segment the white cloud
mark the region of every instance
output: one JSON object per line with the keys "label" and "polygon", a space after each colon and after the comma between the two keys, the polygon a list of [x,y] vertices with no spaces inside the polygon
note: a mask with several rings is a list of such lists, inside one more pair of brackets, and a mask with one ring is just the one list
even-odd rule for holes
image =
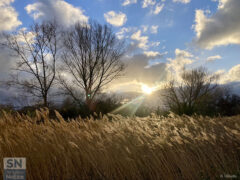
{"label": "white cloud", "polygon": [[228,73],[229,79],[232,81],[240,81],[240,64],[239,64],[235,66],[230,69]]}
{"label": "white cloud", "polygon": [[131,36],[130,38],[138,43],[133,43],[132,41],[132,47],[137,47],[145,50],[150,48],[151,47],[156,47],[160,45],[160,42],[158,41],[150,41],[149,43],[149,37],[145,35],[145,36],[142,35],[142,31],[141,30],[137,30],[139,31],[134,32]]}
{"label": "white cloud", "polygon": [[121,28],[119,32],[116,33],[117,38],[120,39],[126,38],[129,36],[126,36],[126,33],[128,33],[133,29],[129,27],[129,28],[124,27],[122,28]]}
{"label": "white cloud", "polygon": [[18,14],[14,8],[10,5],[15,1],[13,0],[0,0],[0,15],[1,13],[0,20],[0,31],[7,31],[12,30],[16,28],[20,25],[22,24],[22,22],[18,20]]}
{"label": "white cloud", "polygon": [[233,66],[229,71],[221,70],[217,70],[219,71],[215,72],[216,75],[220,75],[220,82],[221,84],[228,83],[236,81],[240,81],[240,64]]}
{"label": "white cloud", "polygon": [[208,49],[212,49],[213,47],[232,44],[240,44],[240,10],[239,12],[240,5],[240,1],[238,0],[220,0],[219,3],[218,9],[216,13],[210,17],[207,17],[206,13],[202,10],[196,10],[195,19],[195,23],[193,27],[196,33],[196,37],[195,42],[198,45],[202,48]]}
{"label": "white cloud", "polygon": [[160,53],[156,51],[144,51],[144,54],[149,57],[155,57],[159,55],[160,55]]}
{"label": "white cloud", "polygon": [[190,58],[194,56],[189,52],[184,50],[176,49],[175,52],[176,58],[184,58],[182,57],[186,58]]}
{"label": "white cloud", "polygon": [[214,55],[216,56],[211,56],[207,58],[207,62],[212,62],[218,60],[222,58],[220,55]]}
{"label": "white cloud", "polygon": [[164,8],[164,4],[162,4],[158,3],[155,8],[154,11],[151,12],[156,15],[160,13],[163,9]]}
{"label": "white cloud", "polygon": [[106,21],[114,26],[121,26],[125,24],[127,20],[127,18],[126,14],[125,14],[121,12],[117,13],[113,11],[108,11],[110,12],[104,13],[104,17]]}
{"label": "white cloud", "polygon": [[146,58],[155,59],[159,59],[168,54],[168,52],[165,52],[161,53],[157,51],[145,51],[142,53],[148,57]]}
{"label": "white cloud", "polygon": [[137,0],[125,0],[122,4],[122,6],[126,6],[132,4],[137,3]]}
{"label": "white cloud", "polygon": [[160,42],[158,41],[154,42],[151,42],[150,46],[155,47],[159,46],[160,44]]}
{"label": "white cloud", "polygon": [[163,0],[161,4],[160,2],[158,3],[155,1],[157,0],[143,0],[142,7],[142,8],[146,8],[150,7],[150,14],[154,14],[156,15],[160,13],[164,7],[164,2]]}
{"label": "white cloud", "polygon": [[206,25],[208,20],[207,19],[205,16],[204,11],[202,10],[196,10],[195,15],[195,25],[193,25],[193,27],[195,30],[197,37],[198,38],[200,38],[201,34],[204,29]]}
{"label": "white cloud", "polygon": [[131,39],[137,41],[138,43],[138,47],[143,49],[147,49],[148,47],[147,42],[148,44],[148,36],[141,36],[141,30],[138,30],[138,31],[132,34]]}
{"label": "white cloud", "polygon": [[155,5],[156,3],[156,1],[154,0],[143,0],[142,8],[146,8],[146,7]]}
{"label": "white cloud", "polygon": [[72,5],[63,0],[38,0],[36,3],[30,4],[25,7],[25,9],[29,15],[30,14],[35,20],[39,19],[44,20],[53,20],[53,19],[60,23],[66,25],[64,26],[68,26],[72,25],[77,22],[88,22],[88,18],[85,14],[84,16],[84,11],[80,8],[79,7],[75,7]]}
{"label": "white cloud", "polygon": [[148,29],[148,25],[142,25],[143,32],[147,32]]}
{"label": "white cloud", "polygon": [[151,28],[151,33],[156,34],[158,31],[158,25],[152,25]]}
{"label": "white cloud", "polygon": [[173,77],[179,81],[179,82],[181,81],[180,76],[183,71],[184,68],[188,65],[192,64],[193,62],[193,58],[194,56],[189,52],[184,50],[176,49],[175,52],[175,59],[170,58],[166,59],[168,60],[167,67],[167,69],[169,73],[170,74],[175,76]]}
{"label": "white cloud", "polygon": [[191,2],[191,0],[173,0],[173,2],[181,3],[186,4]]}

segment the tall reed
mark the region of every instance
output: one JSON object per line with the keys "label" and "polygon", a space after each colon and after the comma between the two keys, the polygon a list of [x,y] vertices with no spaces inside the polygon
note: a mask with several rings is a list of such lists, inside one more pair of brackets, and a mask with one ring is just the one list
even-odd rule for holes
{"label": "tall reed", "polygon": [[0,177],[3,177],[3,168],[2,159],[5,157],[27,157],[27,180],[49,180],[58,179],[62,180],[93,179],[162,179],[171,180],[192,179],[196,180],[201,179],[220,179],[220,175],[227,174],[237,175],[240,171],[240,116],[211,118],[198,116],[194,117],[170,115],[169,117],[161,117],[153,115],[145,118],[132,117],[130,118],[113,115],[104,116],[96,120],[92,118],[84,119],[79,118],[72,120],[65,121],[57,111],[55,119],[50,119],[48,110],[41,110],[36,112],[36,117],[31,118],[25,115],[4,113],[0,116]]}

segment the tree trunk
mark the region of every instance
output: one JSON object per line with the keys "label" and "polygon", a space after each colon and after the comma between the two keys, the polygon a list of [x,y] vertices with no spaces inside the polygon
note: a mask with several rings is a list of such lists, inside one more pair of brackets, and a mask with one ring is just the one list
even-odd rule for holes
{"label": "tree trunk", "polygon": [[48,99],[47,95],[44,95],[43,100],[45,101],[43,103],[44,107],[48,107]]}
{"label": "tree trunk", "polygon": [[87,96],[89,95],[86,95],[86,102],[85,102],[90,112],[93,112],[95,109],[93,102],[93,100],[92,99]]}

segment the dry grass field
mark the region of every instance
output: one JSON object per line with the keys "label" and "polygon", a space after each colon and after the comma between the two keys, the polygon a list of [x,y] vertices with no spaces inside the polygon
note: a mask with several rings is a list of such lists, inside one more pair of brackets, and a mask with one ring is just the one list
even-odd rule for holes
{"label": "dry grass field", "polygon": [[0,177],[2,177],[3,170],[2,157],[27,157],[27,180],[52,180],[56,179],[65,180],[90,179],[162,179],[171,180],[192,179],[196,180],[201,179],[221,179],[220,176],[224,174],[239,175],[240,169],[240,116],[211,118],[198,116],[192,117],[171,115],[168,117],[160,117],[152,115],[151,117],[141,118],[136,117],[126,118],[116,115],[103,116],[97,120],[80,118],[67,122],[56,112],[57,119],[50,119],[47,110],[37,111],[35,118],[31,118],[25,115],[4,113],[0,116]]}

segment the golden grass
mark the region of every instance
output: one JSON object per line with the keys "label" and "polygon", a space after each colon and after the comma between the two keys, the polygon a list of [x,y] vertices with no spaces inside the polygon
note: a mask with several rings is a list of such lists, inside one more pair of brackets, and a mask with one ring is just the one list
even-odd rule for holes
{"label": "golden grass", "polygon": [[[3,157],[27,157],[27,180],[42,180],[62,179],[66,180],[85,179],[162,179],[170,180],[191,179],[217,179],[223,174],[234,174],[239,173],[240,159],[240,116],[228,118],[222,117],[217,118],[199,117],[181,117],[173,115],[167,118],[154,116],[143,118],[131,117],[133,118],[126,118],[115,115],[104,116],[98,120],[77,118],[73,121],[67,122],[56,111],[57,119],[50,119],[47,110],[40,110],[34,119],[24,115],[4,113],[0,117],[0,159],[2,162]],[[2,177],[3,169],[3,164],[0,162],[0,177]],[[39,124],[39,120],[44,122]]]}

